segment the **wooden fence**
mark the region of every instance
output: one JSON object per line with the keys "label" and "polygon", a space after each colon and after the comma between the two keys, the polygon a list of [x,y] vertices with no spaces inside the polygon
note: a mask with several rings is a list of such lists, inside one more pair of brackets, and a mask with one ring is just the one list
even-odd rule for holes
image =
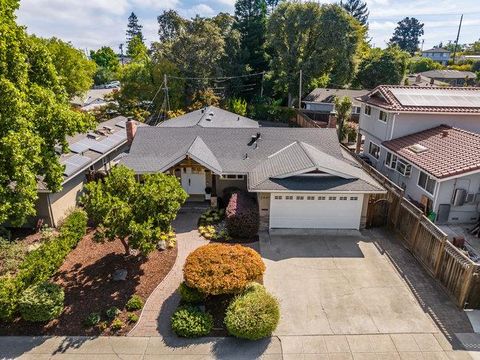
{"label": "wooden fence", "polygon": [[403,244],[414,256],[431,276],[437,280],[459,308],[480,308],[480,265],[471,260],[462,250],[456,247],[448,240],[448,236],[425,216],[422,211],[405,198],[403,190],[379,172],[358,158],[366,171],[386,188],[387,194],[373,196],[370,200],[367,215],[367,227],[375,226],[378,213],[374,208],[380,204],[387,204],[387,209],[384,224],[390,229],[398,234]]}
{"label": "wooden fence", "polygon": [[318,119],[310,117],[310,113],[303,110],[297,110],[296,112],[296,116],[294,120],[294,121],[299,127],[312,128],[326,128],[328,125],[328,114],[319,114],[322,115]]}

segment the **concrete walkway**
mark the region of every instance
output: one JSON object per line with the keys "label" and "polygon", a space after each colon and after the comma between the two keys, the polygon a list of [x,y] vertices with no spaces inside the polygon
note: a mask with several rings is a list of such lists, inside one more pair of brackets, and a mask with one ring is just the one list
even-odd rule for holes
{"label": "concrete walkway", "polygon": [[176,261],[170,272],[149,297],[146,302],[140,318],[135,328],[133,328],[127,336],[173,336],[170,326],[170,319],[180,300],[179,296],[176,291],[183,278],[183,267],[186,257],[199,246],[209,243],[200,236],[197,230],[198,219],[202,211],[193,209],[181,210],[173,225],[176,231],[178,252]]}
{"label": "concrete walkway", "polygon": [[[0,359],[103,359],[226,359],[230,360],[239,359],[324,359],[328,360],[343,359],[389,359],[445,359],[460,360],[477,359],[480,336],[473,334],[458,335],[466,343],[454,346],[439,334],[416,334],[335,335],[325,336],[280,336],[254,342],[244,341],[233,338],[212,338],[190,339],[147,337],[100,337],[96,338],[80,337],[0,337]],[[462,349],[474,350],[469,353]]]}

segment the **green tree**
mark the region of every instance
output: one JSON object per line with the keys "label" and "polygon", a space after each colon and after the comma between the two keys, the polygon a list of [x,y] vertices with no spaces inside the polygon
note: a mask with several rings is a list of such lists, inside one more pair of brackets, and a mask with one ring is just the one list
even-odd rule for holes
{"label": "green tree", "polygon": [[133,38],[128,42],[127,51],[127,55],[134,61],[140,61],[144,60],[149,57],[148,56],[148,50],[146,46],[140,36],[137,36]]}
{"label": "green tree", "polygon": [[98,225],[97,240],[104,241],[112,241],[119,238],[124,246],[126,255],[130,254],[130,249],[135,249],[146,255],[155,249],[156,245],[163,235],[172,230],[171,225],[187,196],[176,177],[161,173],[145,175],[142,184],[136,181],[134,172],[123,166],[117,166],[112,169],[109,175],[104,181],[88,183],[85,187],[85,193],[82,199],[86,210],[92,220]]}
{"label": "green tree", "polygon": [[241,38],[240,49],[241,47],[241,60],[248,71],[259,72],[266,71],[268,64],[265,49],[265,39],[267,16],[267,4],[265,0],[237,0],[235,4],[235,17],[236,21],[235,28],[239,31]]}
{"label": "green tree", "polygon": [[340,5],[351,15],[356,19],[363,25],[366,26],[368,23],[369,12],[368,10],[367,3],[363,1],[359,0],[345,0],[345,2],[341,0]]}
{"label": "green tree", "polygon": [[219,106],[220,99],[211,88],[207,88],[202,90],[198,90],[193,94],[192,98],[192,102],[189,108],[190,111],[198,110],[207,106]]}
{"label": "green tree", "polygon": [[429,58],[422,57],[414,61],[411,61],[410,64],[409,69],[410,73],[414,74],[419,73],[426,71],[443,68],[443,66],[439,63]]}
{"label": "green tree", "polygon": [[390,45],[398,45],[402,50],[407,51],[410,55],[414,55],[414,54],[418,49],[419,39],[424,33],[424,24],[419,22],[416,18],[406,17],[398,23],[393,35],[390,41]]}
{"label": "green tree", "polygon": [[120,63],[117,56],[112,48],[104,46],[98,50],[90,52],[90,58],[98,65],[96,75],[95,73],[94,81],[96,85],[104,84],[113,80],[117,80],[120,67]]}
{"label": "green tree", "polygon": [[144,41],[144,39],[142,31],[143,26],[139,24],[138,18],[133,11],[128,18],[127,31],[126,29],[127,42],[137,37]]}
{"label": "green tree", "polygon": [[180,33],[185,27],[188,21],[183,18],[174,10],[164,10],[162,14],[157,17],[159,28],[158,34],[161,42],[166,42],[175,40]]}
{"label": "green tree", "polygon": [[363,59],[359,65],[358,71],[354,82],[354,86],[366,89],[372,89],[379,85],[386,85],[390,84],[397,85],[401,83],[406,73],[410,56],[405,52],[395,46],[382,50],[378,48],[372,49],[370,53]]}
{"label": "green tree", "polygon": [[56,38],[46,39],[41,39],[37,39],[45,44],[51,56],[53,64],[59,77],[60,82],[65,88],[70,98],[77,95],[84,93],[93,86],[93,78],[97,68],[96,64],[85,56],[83,52],[75,48],[70,44]]}
{"label": "green tree", "polygon": [[3,0],[0,7],[0,81],[0,92],[2,100],[0,102],[0,224],[8,221],[14,225],[21,225],[31,216],[36,215],[35,204],[37,197],[37,183],[40,176],[50,191],[60,191],[63,178],[64,167],[59,163],[56,148],[59,144],[65,152],[67,148],[66,136],[85,131],[93,125],[93,119],[88,115],[71,110],[67,93],[60,80],[47,47],[26,34],[25,28],[16,24],[15,12],[19,6],[19,0]]}
{"label": "green tree", "polygon": [[337,129],[339,141],[343,141],[346,136],[346,125],[350,118],[351,114],[352,106],[352,102],[349,97],[335,97],[334,103],[335,105],[335,109],[337,120]]}
{"label": "green tree", "polygon": [[272,52],[271,63],[272,75],[275,89],[279,94],[288,96],[288,105],[291,106],[293,102],[293,96],[298,93],[299,71],[302,70],[304,84],[307,89],[316,83],[323,81],[326,77],[330,78],[330,83],[337,87],[349,82],[354,72],[357,54],[365,34],[365,28],[338,5],[322,5],[312,2],[301,3],[295,2],[283,2],[273,11],[268,23],[267,35],[268,45]]}

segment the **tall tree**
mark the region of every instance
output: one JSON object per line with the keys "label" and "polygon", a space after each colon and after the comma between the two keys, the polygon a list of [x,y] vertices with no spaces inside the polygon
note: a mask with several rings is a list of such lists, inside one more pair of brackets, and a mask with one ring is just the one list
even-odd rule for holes
{"label": "tall tree", "polygon": [[0,224],[8,221],[14,225],[21,225],[31,216],[36,215],[35,204],[37,197],[37,183],[40,177],[50,191],[57,191],[61,189],[64,167],[59,163],[56,149],[59,144],[67,152],[66,137],[94,126],[92,117],[71,110],[68,100],[68,95],[59,78],[47,47],[27,35],[24,27],[17,25],[15,13],[19,6],[19,0],[3,0],[0,7],[0,70],[0,92],[2,100],[0,102]]}
{"label": "tall tree", "polygon": [[352,102],[349,97],[343,97],[341,98],[336,96],[334,100],[336,116],[337,118],[337,130],[339,141],[344,141],[346,136],[346,125],[351,115],[352,106]]}
{"label": "tall tree", "polygon": [[162,14],[157,17],[159,28],[158,34],[161,42],[172,41],[178,36],[185,26],[188,21],[183,18],[174,10],[164,10]]}
{"label": "tall tree", "polygon": [[76,95],[79,95],[87,91],[93,84],[93,78],[97,68],[95,63],[87,58],[83,52],[75,48],[70,44],[56,38],[52,38],[50,39],[37,39],[45,44],[51,56],[53,64],[59,76],[59,80],[66,90],[70,98]]}
{"label": "tall tree", "polygon": [[103,84],[113,80],[117,80],[120,67],[120,63],[118,58],[113,49],[109,47],[104,46],[98,50],[90,52],[90,57],[98,66],[95,76],[94,80],[97,85]]}
{"label": "tall tree", "polygon": [[142,30],[143,26],[139,24],[139,21],[137,16],[132,12],[128,18],[127,31],[126,29],[127,42],[136,37],[139,37],[142,41],[144,40]]}
{"label": "tall tree", "polygon": [[248,71],[259,72],[266,71],[268,64],[265,49],[265,39],[267,16],[267,4],[265,0],[237,0],[235,4],[235,9],[236,27],[240,33],[241,37],[241,55],[242,61]]}
{"label": "tall tree", "polygon": [[326,77],[330,79],[331,83],[335,86],[340,86],[349,82],[354,71],[356,55],[360,46],[365,33],[365,28],[357,21],[337,5],[322,5],[312,2],[283,2],[273,12],[268,22],[267,38],[272,54],[271,66],[275,89],[279,94],[288,96],[288,106],[292,105],[294,95],[298,94],[299,70],[303,72],[302,77],[306,88]]}
{"label": "tall tree", "polygon": [[378,48],[372,49],[368,55],[363,59],[359,65],[358,71],[354,82],[354,86],[366,89],[372,89],[379,85],[389,85],[387,84],[397,85],[401,83],[406,73],[410,56],[407,52],[400,50],[400,48],[395,45],[384,50]]}
{"label": "tall tree", "polygon": [[398,45],[402,50],[406,51],[412,55],[418,50],[419,41],[420,37],[424,34],[424,24],[419,22],[416,18],[406,17],[398,23],[390,42],[391,45]]}
{"label": "tall tree", "polygon": [[346,11],[360,22],[364,26],[368,24],[369,11],[368,10],[367,3],[363,1],[359,0],[344,0],[346,1],[340,0],[340,4]]}

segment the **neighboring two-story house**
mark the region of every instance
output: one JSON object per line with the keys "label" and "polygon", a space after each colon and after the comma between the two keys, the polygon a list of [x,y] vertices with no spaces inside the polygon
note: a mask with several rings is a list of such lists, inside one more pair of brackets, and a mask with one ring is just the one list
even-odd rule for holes
{"label": "neighboring two-story house", "polygon": [[442,48],[433,48],[428,50],[422,51],[422,57],[429,58],[436,62],[437,62],[443,65],[447,65],[450,58],[450,51],[447,50]]}
{"label": "neighboring two-story house", "polygon": [[362,102],[359,130],[365,139],[363,152],[368,155],[377,169],[405,190],[405,195],[418,204],[424,206],[428,212],[435,212],[437,223],[467,223],[479,221],[480,185],[480,88],[445,88],[394,86],[379,86],[368,94],[358,99]]}

